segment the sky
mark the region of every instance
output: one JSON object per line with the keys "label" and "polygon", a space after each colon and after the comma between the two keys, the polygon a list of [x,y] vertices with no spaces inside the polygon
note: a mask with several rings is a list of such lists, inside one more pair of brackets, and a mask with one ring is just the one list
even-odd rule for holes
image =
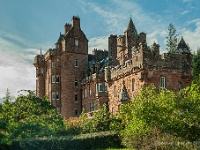
{"label": "sky", "polygon": [[80,16],[81,27],[89,41],[89,49],[88,47],[89,54],[95,48],[108,50],[108,38],[110,34],[122,35],[127,27],[131,16],[138,32],[145,32],[147,35],[147,44],[152,46],[153,42],[160,44],[161,53],[166,51],[165,49],[168,24],[172,23],[175,27],[178,35],[183,37],[193,51],[196,51],[199,46],[200,48],[200,0],[1,0],[0,11],[0,99],[5,96],[7,88],[15,98],[19,93],[17,92],[24,89],[27,90],[35,90],[35,82],[36,78],[33,63],[34,56],[40,53],[40,48],[44,54],[49,48],[54,48],[54,45],[58,39],[60,32],[63,33],[65,23],[71,23],[72,16]]}

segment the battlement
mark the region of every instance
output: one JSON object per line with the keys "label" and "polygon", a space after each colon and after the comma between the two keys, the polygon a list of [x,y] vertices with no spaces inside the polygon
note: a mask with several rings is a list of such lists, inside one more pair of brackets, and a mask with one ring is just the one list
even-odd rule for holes
{"label": "battlement", "polygon": [[34,57],[34,66],[36,67],[44,64],[44,55],[38,55]]}
{"label": "battlement", "polygon": [[106,50],[94,49],[92,52],[93,58],[94,56],[94,61],[97,62],[107,57],[108,55],[108,51]]}
{"label": "battlement", "polygon": [[143,69],[143,65],[141,64],[137,65],[133,64],[131,60],[127,60],[125,63],[125,65],[121,66],[123,65],[118,65],[114,67],[110,68],[110,79],[113,80],[118,79],[123,77],[134,73],[139,71]]}
{"label": "battlement", "polygon": [[73,16],[72,19],[79,19],[80,21],[80,17],[78,16]]}

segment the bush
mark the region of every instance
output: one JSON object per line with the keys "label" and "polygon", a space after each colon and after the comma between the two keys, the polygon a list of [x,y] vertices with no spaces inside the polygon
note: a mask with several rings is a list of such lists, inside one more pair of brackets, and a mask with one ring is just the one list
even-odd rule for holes
{"label": "bush", "polygon": [[64,121],[65,122],[65,126],[68,134],[76,135],[82,133],[90,133],[95,132],[112,130],[116,130],[117,129],[112,126],[118,123],[116,122],[119,122],[119,118],[118,120],[113,118],[110,114],[111,113],[107,112],[106,107],[104,104],[103,107],[99,108],[99,110],[93,112],[93,116],[90,118],[88,118],[86,114],[83,112],[79,118],[70,118]]}
{"label": "bush", "polygon": [[[182,148],[185,149],[198,148],[193,143],[199,140],[200,136],[200,128],[199,124],[200,110],[200,94],[199,89],[197,85],[192,85],[192,86],[182,90],[180,93],[175,93],[167,90],[163,90],[158,92],[155,87],[151,85],[143,89],[137,97],[132,101],[128,104],[124,105],[120,111],[120,117],[125,127],[121,132],[122,144],[130,148],[145,149],[156,149],[156,147],[169,149],[173,146],[173,149],[178,149]],[[183,145],[185,144],[180,145],[179,142],[186,143],[191,143]],[[164,143],[165,144],[159,144],[157,143]],[[171,142],[175,143],[170,145]]]}
{"label": "bush", "polygon": [[120,140],[118,134],[117,134],[114,132],[98,132],[100,133],[95,133],[83,134],[75,136],[56,137],[52,138],[42,139],[34,140],[36,139],[30,140],[18,140],[12,143],[14,144],[9,148],[12,150],[20,150],[22,149],[26,150],[44,149],[42,150],[57,149],[73,150],[78,149],[76,150],[83,149],[88,149],[86,150],[93,149],[101,149],[113,147],[114,148],[118,148],[122,147],[120,144]]}
{"label": "bush", "polygon": [[0,144],[10,144],[13,139],[23,139],[36,137],[49,136],[55,135],[59,132],[63,131],[64,129],[63,119],[60,114],[59,116],[56,112],[56,110],[54,106],[50,104],[50,103],[46,98],[42,99],[36,97],[32,91],[28,91],[28,95],[20,95],[14,102],[10,102],[7,100],[4,102],[0,110],[0,126],[1,128],[2,124],[6,124],[6,128],[1,133],[0,131],[0,136],[1,136],[3,132],[4,136],[0,139]]}

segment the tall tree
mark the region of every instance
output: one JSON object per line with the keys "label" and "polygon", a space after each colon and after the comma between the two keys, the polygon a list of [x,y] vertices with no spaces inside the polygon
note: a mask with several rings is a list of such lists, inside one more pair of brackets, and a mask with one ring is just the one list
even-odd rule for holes
{"label": "tall tree", "polygon": [[193,54],[193,76],[195,80],[198,79],[199,79],[200,71],[200,48],[196,49],[198,50]]}
{"label": "tall tree", "polygon": [[168,27],[168,36],[165,38],[167,38],[166,45],[168,52],[172,52],[171,53],[175,52],[175,51],[177,47],[177,37],[178,35],[176,33],[176,29],[172,23],[170,23]]}

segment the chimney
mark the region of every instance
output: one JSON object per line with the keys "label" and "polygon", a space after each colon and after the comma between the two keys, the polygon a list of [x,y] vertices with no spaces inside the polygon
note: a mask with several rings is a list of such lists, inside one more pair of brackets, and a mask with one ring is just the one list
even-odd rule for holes
{"label": "chimney", "polygon": [[80,27],[80,18],[77,16],[73,16],[72,21],[72,27],[73,27],[77,29],[81,28]]}

